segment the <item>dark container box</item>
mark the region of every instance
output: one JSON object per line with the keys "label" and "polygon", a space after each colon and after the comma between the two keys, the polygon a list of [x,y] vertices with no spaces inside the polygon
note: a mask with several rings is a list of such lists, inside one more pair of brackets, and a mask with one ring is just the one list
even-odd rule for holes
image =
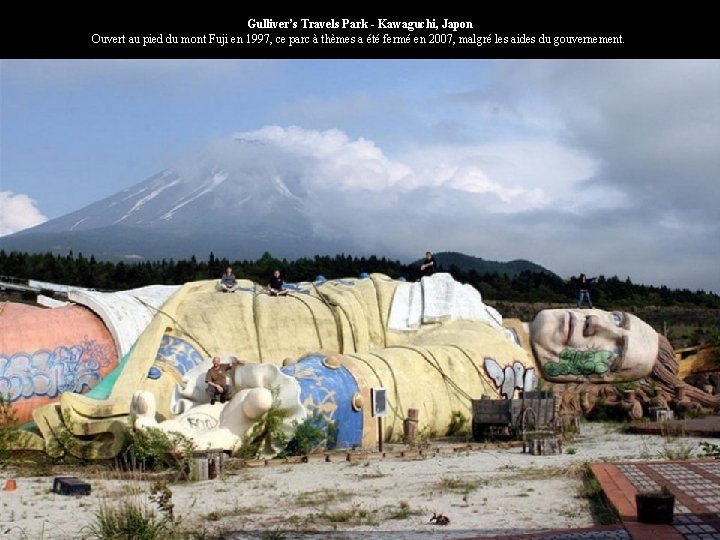
{"label": "dark container box", "polygon": [[67,495],[89,495],[91,492],[91,487],[89,483],[80,480],[76,477],[57,477],[54,479],[52,491],[58,494]]}
{"label": "dark container box", "polygon": [[673,522],[675,497],[671,494],[645,494],[637,493],[636,498],[637,518],[639,522],[653,524],[669,524]]}

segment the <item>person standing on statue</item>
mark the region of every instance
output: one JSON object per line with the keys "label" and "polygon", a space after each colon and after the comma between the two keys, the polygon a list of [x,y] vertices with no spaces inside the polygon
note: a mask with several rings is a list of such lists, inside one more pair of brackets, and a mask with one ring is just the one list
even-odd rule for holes
{"label": "person standing on statue", "polygon": [[578,310],[586,299],[591,310],[593,307],[592,301],[590,295],[590,291],[591,283],[597,278],[587,278],[585,274],[581,273],[578,280],[579,286],[579,295],[576,306]]}

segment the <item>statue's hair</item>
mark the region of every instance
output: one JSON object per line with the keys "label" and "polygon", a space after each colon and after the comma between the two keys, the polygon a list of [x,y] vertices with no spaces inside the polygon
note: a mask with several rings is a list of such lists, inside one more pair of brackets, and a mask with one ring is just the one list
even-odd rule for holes
{"label": "statue's hair", "polygon": [[686,398],[696,402],[705,407],[715,409],[720,406],[720,395],[712,395],[699,389],[685,383],[676,376],[679,370],[679,366],[674,354],[674,351],[672,346],[665,336],[658,334],[659,344],[658,355],[652,371],[652,378],[658,381],[666,392],[674,397],[676,385],[685,385],[685,394]]}
{"label": "statue's hair", "polygon": [[674,387],[678,382],[677,374],[679,370],[679,365],[675,358],[673,348],[669,341],[665,336],[658,334],[658,354],[652,372],[653,377],[668,385],[674,392]]}

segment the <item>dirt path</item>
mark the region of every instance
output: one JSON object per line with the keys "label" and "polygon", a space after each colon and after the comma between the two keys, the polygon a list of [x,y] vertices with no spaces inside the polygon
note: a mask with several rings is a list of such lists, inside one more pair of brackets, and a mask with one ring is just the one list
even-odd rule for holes
{"label": "dirt path", "polygon": [[[441,454],[431,457],[303,464],[227,470],[216,481],[170,484],[175,515],[181,518],[183,526],[211,537],[222,532],[229,539],[278,539],[307,538],[320,531],[329,538],[455,538],[509,534],[513,532],[590,527],[594,525],[588,500],[584,497],[580,472],[585,464],[596,461],[619,461],[698,457],[702,440],[714,441],[718,439],[666,438],[661,436],[620,434],[612,424],[583,424],[581,436],[567,444],[562,455],[534,456],[523,453],[520,447]],[[51,492],[53,477],[18,477],[16,491],[0,491],[0,537],[52,540],[86,537],[100,504],[118,505],[123,499],[138,501],[149,509],[158,507],[147,499],[152,482],[83,476],[82,469],[75,475],[92,483],[91,496],[62,496]],[[434,511],[449,516],[450,524],[443,526],[428,523]],[[14,472],[0,469],[2,485]]]}

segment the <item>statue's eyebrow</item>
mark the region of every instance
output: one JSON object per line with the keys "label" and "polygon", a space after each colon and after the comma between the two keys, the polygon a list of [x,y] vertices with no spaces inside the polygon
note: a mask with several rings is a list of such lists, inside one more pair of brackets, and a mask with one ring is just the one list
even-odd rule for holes
{"label": "statue's eyebrow", "polygon": [[623,335],[620,339],[621,351],[620,355],[621,359],[621,365],[625,358],[629,344],[629,340],[627,335]]}
{"label": "statue's eyebrow", "polygon": [[625,329],[629,330],[630,328],[630,317],[628,313],[623,311],[624,312],[620,312],[622,315],[622,327]]}
{"label": "statue's eyebrow", "polygon": [[621,312],[623,317],[622,328],[628,331],[628,333],[623,335],[620,339],[621,347],[621,355],[624,360],[629,344],[629,334],[631,329],[630,327],[631,323],[630,320],[631,318],[627,312]]}

